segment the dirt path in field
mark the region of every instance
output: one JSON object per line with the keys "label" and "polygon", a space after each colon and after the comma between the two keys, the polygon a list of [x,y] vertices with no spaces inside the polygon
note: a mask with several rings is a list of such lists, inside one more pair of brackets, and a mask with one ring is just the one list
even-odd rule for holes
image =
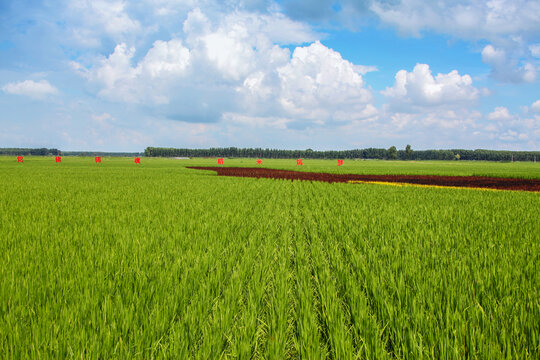
{"label": "dirt path in field", "polygon": [[224,167],[187,167],[193,169],[217,171],[218,176],[248,177],[316,181],[322,181],[331,183],[336,182],[353,182],[409,184],[428,186],[459,187],[507,190],[518,190],[540,192],[540,179],[525,179],[505,178],[462,176],[409,175],[369,175],[347,174],[335,174],[306,172],[260,168]]}

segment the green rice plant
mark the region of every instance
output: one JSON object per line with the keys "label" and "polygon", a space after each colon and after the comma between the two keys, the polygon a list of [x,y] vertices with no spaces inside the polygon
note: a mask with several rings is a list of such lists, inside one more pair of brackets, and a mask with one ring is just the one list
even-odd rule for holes
{"label": "green rice plant", "polygon": [[[133,164],[133,159],[105,158],[97,165],[89,158],[64,157],[59,165],[51,158],[27,157],[22,165],[8,157],[0,158],[0,310],[0,353],[4,359],[35,358],[164,358],[374,359],[463,358],[538,358],[540,354],[540,221],[540,197],[538,193],[384,186],[372,184],[336,184],[264,179],[217,177],[214,172],[186,169],[186,165],[207,165],[214,159],[175,160],[142,158],[141,164]],[[523,164],[371,162],[360,161],[338,168],[333,161],[306,161],[302,170],[390,173],[425,172],[467,174],[473,172],[506,175],[539,178],[538,165]],[[284,160],[264,161],[265,166],[298,169]],[[224,159],[236,166],[246,166],[250,159]]]}

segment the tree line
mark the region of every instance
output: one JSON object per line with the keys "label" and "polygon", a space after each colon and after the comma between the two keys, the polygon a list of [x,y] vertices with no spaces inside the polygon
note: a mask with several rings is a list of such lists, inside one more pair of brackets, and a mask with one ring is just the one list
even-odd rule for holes
{"label": "tree line", "polygon": [[315,151],[311,149],[301,150],[292,150],[253,148],[238,148],[234,147],[201,149],[175,148],[147,147],[144,154],[149,157],[203,157],[256,158],[327,159],[375,159],[398,160],[471,160],[494,161],[531,161],[540,160],[540,151],[514,151],[478,149],[474,150],[459,149],[443,150],[413,150],[409,144],[405,149],[399,150],[394,146],[387,149],[379,148],[373,148],[346,150]]}
{"label": "tree line", "polygon": [[47,148],[0,148],[0,155],[5,155],[22,156],[26,155],[49,156],[114,156],[121,157],[138,156],[142,156],[144,153],[136,152],[102,152],[80,151],[61,151],[57,149],[53,148],[49,149]]}
{"label": "tree line", "polygon": [[296,159],[300,158],[309,159],[375,159],[398,160],[470,160],[493,161],[540,161],[540,151],[515,151],[478,149],[474,150],[461,149],[441,150],[413,150],[408,144],[405,149],[399,150],[394,146],[387,149],[379,148],[368,148],[364,149],[319,151],[310,149],[302,150],[293,150],[253,148],[238,148],[234,147],[222,148],[197,149],[177,148],[147,147],[143,153],[129,152],[101,152],[79,151],[63,151],[53,148],[0,148],[0,155],[38,155],[45,156],[49,155],[60,156],[133,156],[164,157],[222,157],[265,158]]}
{"label": "tree line", "polygon": [[61,155],[66,156],[101,156],[122,157],[143,156],[144,153],[140,152],[102,152],[80,151],[63,151],[62,150]]}
{"label": "tree line", "polygon": [[61,155],[61,151],[57,149],[53,148],[50,149],[46,148],[0,148],[0,155],[12,155],[16,156],[25,155],[42,155],[40,156],[53,155],[57,156]]}

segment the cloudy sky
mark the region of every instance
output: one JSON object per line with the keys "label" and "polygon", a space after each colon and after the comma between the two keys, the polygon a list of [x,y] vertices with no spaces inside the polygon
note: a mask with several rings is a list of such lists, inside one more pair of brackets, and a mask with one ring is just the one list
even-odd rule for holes
{"label": "cloudy sky", "polygon": [[540,2],[536,0],[493,0],[489,1],[421,0],[241,0],[135,0],[4,0],[0,4],[0,147],[54,147],[64,150],[141,151],[148,146],[207,148],[225,146],[323,150],[412,145],[413,149],[478,148],[540,151]]}

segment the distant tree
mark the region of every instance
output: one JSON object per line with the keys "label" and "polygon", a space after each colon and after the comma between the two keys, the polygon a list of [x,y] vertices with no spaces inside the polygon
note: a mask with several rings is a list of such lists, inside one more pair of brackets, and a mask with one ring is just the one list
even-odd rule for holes
{"label": "distant tree", "polygon": [[[393,145],[390,149],[371,148],[335,151],[336,150],[318,151],[312,149],[300,150],[294,150],[250,148],[215,148],[203,149],[169,148],[148,147],[143,154],[147,156],[166,157],[246,157],[269,158],[283,158],[296,159],[300,158],[321,159],[396,159],[405,160],[409,159],[422,160],[462,160],[511,161],[534,161],[535,157],[540,159],[540,151],[533,152],[488,150],[479,149],[475,150],[458,149],[446,150],[412,150],[408,144],[405,149],[397,151]],[[39,154],[45,152],[52,154],[56,152],[68,155],[81,155],[88,156],[94,153],[82,152],[62,152],[56,149],[5,148],[0,148],[0,154],[17,155]],[[122,156],[143,155],[138,153],[111,153],[110,156]],[[104,156],[109,153],[95,153]]]}
{"label": "distant tree", "polygon": [[394,160],[397,159],[397,150],[395,146],[391,146],[387,151],[387,158],[390,159]]}
{"label": "distant tree", "polygon": [[409,160],[410,160],[410,158],[412,154],[412,152],[411,145],[407,144],[405,149],[406,159]]}

